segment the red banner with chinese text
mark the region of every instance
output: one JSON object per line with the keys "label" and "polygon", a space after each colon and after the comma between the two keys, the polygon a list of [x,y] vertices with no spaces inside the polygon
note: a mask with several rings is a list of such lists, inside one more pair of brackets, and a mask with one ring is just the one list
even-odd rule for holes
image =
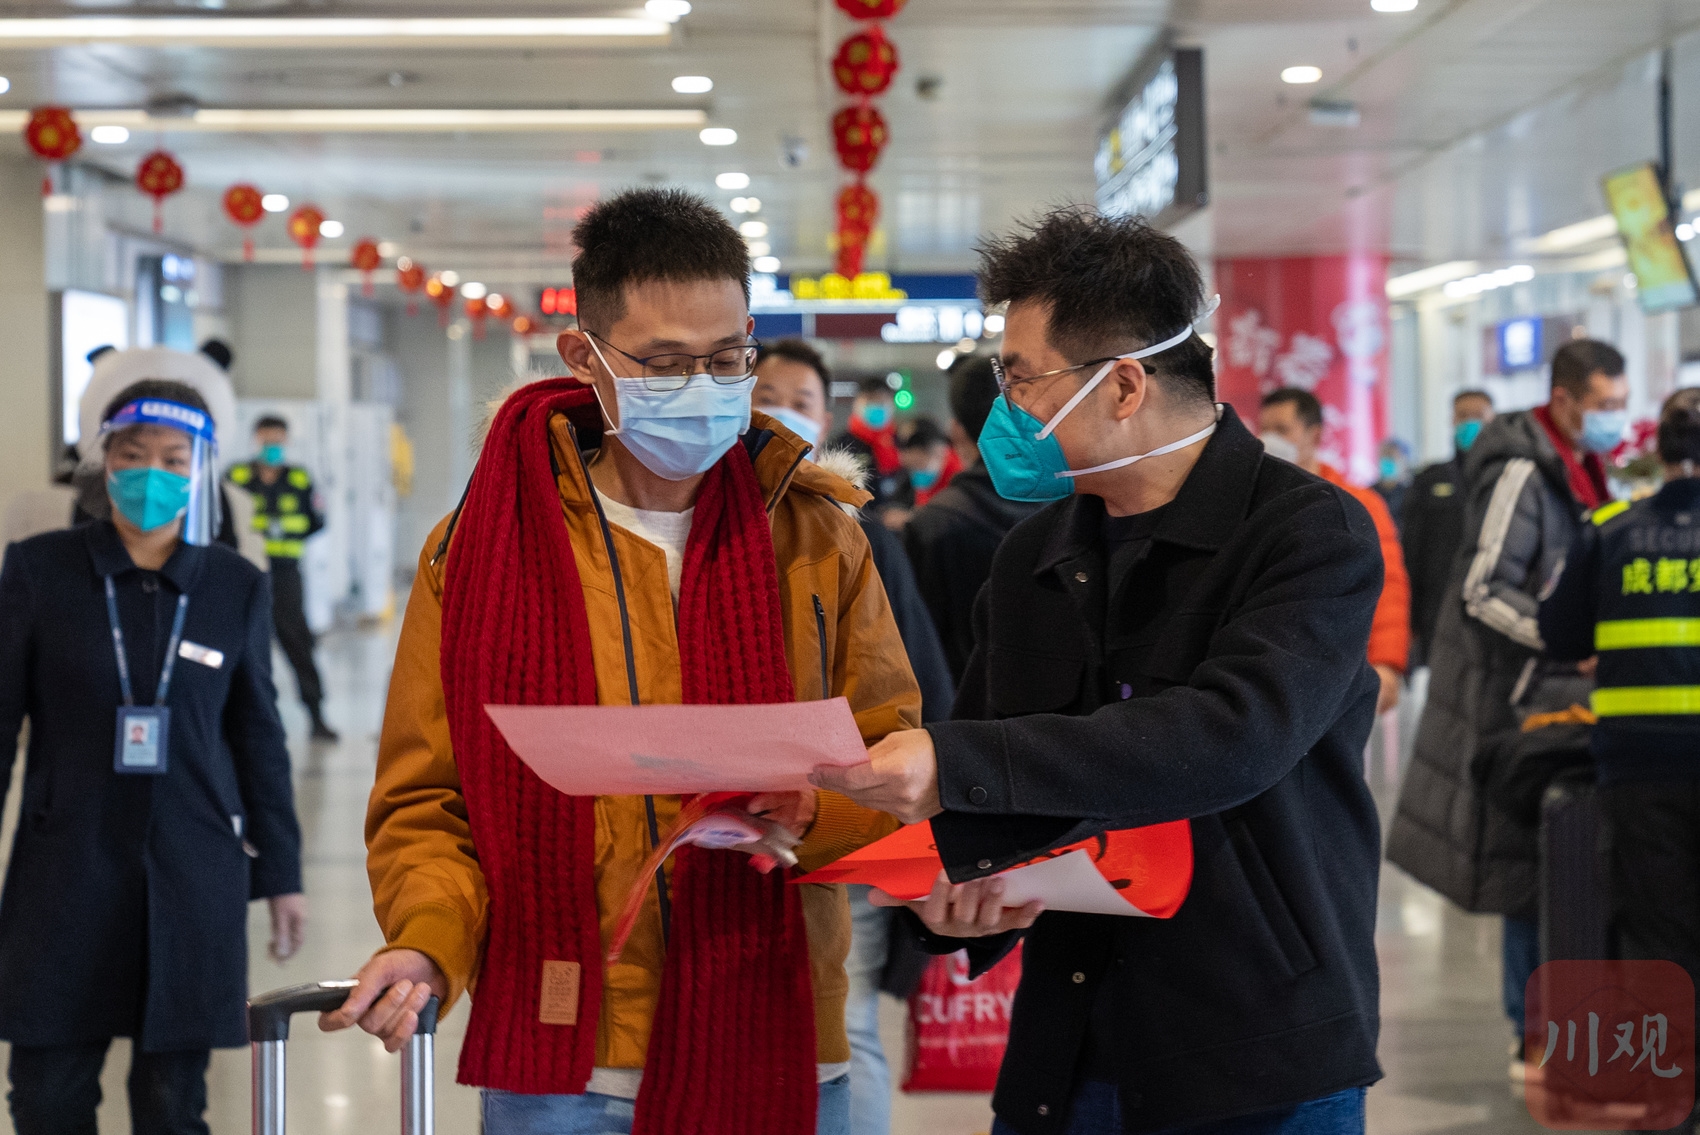
{"label": "red banner with chinese text", "polygon": [[1313,392],[1325,408],[1321,460],[1345,471],[1352,481],[1367,485],[1377,478],[1377,447],[1387,434],[1387,405],[1391,371],[1389,315],[1384,289],[1389,258],[1381,253],[1338,256],[1217,259],[1216,283],[1223,300],[1216,317],[1218,348],[1216,367],[1219,399],[1232,404],[1245,421],[1256,423],[1261,396],[1281,387],[1299,387]]}

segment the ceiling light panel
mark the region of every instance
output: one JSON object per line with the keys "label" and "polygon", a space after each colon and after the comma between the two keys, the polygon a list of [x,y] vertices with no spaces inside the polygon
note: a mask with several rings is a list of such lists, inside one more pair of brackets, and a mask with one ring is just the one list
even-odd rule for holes
{"label": "ceiling light panel", "polygon": [[672,24],[654,18],[508,17],[392,18],[161,17],[0,18],[0,47],[19,48],[110,44],[276,48],[355,46],[453,47],[509,43],[527,48],[576,42],[603,47],[625,44],[652,46],[671,37]]}
{"label": "ceiling light panel", "polygon": [[[151,117],[142,111],[75,111],[79,124],[89,128],[109,124],[140,130],[165,132],[250,133],[418,133],[441,132],[562,132],[588,130],[697,129],[707,120],[702,109],[527,109],[475,110],[399,108],[228,109],[202,108],[190,116]],[[26,111],[0,111],[0,130],[22,130],[27,120]]]}

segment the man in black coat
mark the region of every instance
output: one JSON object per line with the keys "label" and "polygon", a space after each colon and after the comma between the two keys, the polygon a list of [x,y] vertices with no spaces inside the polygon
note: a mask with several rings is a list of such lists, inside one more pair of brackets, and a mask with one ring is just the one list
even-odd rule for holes
{"label": "man in black coat", "polygon": [[[1014,528],[1000,549],[976,609],[977,643],[952,721],[891,735],[851,770],[816,769],[815,782],[912,822],[928,818],[948,876],[918,908],[940,950],[969,943],[977,973],[1030,924],[1007,1054],[994,1100],[997,1133],[1027,1135],[1120,1135],[1124,1132],[1362,1132],[1365,1087],[1377,1079],[1378,983],[1373,937],[1379,852],[1378,822],[1361,767],[1379,686],[1365,653],[1383,572],[1377,534],[1367,513],[1349,494],[1284,462],[1269,460],[1229,407],[1214,407],[1210,349],[1190,329],[1204,300],[1198,270],[1180,243],[1138,221],[1067,208],[985,251],[980,280],[988,303],[1009,303],[1003,351],[1003,394],[979,440],[993,479],[1007,495],[1064,498]],[[1189,898],[1168,921],[1003,908],[993,874],[1095,832],[1190,819],[1195,867]]]}
{"label": "man in black coat", "polygon": [[961,683],[974,645],[973,604],[990,573],[994,554],[1009,530],[1038,509],[1036,503],[1007,500],[998,495],[978,450],[978,439],[999,392],[990,358],[970,356],[956,361],[950,374],[951,435],[966,468],[910,518],[903,532],[904,543],[922,596],[943,642],[953,681]]}
{"label": "man in black coat", "polygon": [[1588,512],[1610,501],[1603,459],[1623,435],[1629,391],[1623,355],[1606,343],[1585,339],[1568,341],[1551,360],[1551,395],[1547,405],[1499,416],[1481,434],[1464,459],[1465,529],[1433,634],[1429,692],[1389,829],[1385,858],[1469,912],[1502,914],[1502,1000],[1512,1033],[1509,1075],[1522,1080],[1527,981],[1539,963],[1537,829],[1486,788],[1503,772],[1509,741],[1518,737],[1525,718],[1587,702],[1593,681],[1574,665],[1545,658],[1537,619],[1540,598],[1556,580]]}
{"label": "man in black coat", "polygon": [[1408,488],[1399,517],[1403,547],[1411,584],[1412,668],[1428,664],[1431,643],[1456,554],[1463,541],[1464,521],[1463,460],[1484,426],[1494,418],[1494,407],[1488,392],[1468,388],[1457,393],[1452,401],[1455,453],[1451,459],[1429,465],[1418,472]]}

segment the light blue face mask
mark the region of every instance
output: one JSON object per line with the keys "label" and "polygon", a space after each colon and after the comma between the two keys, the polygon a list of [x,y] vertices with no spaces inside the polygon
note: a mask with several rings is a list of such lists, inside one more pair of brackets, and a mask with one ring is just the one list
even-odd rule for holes
{"label": "light blue face mask", "polygon": [[1591,410],[1584,413],[1583,429],[1580,441],[1584,449],[1596,454],[1607,454],[1621,444],[1628,424],[1628,410]]}
{"label": "light blue face mask", "polygon": [[285,455],[284,446],[277,444],[268,444],[262,448],[260,459],[261,463],[271,466],[282,466]]}
{"label": "light blue face mask", "polygon": [[665,392],[648,390],[644,379],[615,376],[592,337],[586,337],[615,383],[619,426],[608,430],[648,469],[666,480],[680,481],[704,473],[716,463],[749,427],[754,376],[750,373],[733,383],[724,383],[705,373],[694,375],[679,389]]}
{"label": "light blue face mask", "polygon": [[149,466],[117,470],[109,474],[107,484],[111,500],[120,513],[145,532],[152,531],[172,522],[184,513],[188,506],[191,482],[189,478],[158,468]]}
{"label": "light blue face mask", "polygon": [[809,445],[818,446],[820,439],[821,428],[818,422],[797,410],[784,406],[763,407],[761,411],[781,423]]}
{"label": "light blue face mask", "polygon": [[[1046,424],[1010,402],[1007,393],[995,400],[978,442],[982,458],[1000,496],[1015,501],[1043,502],[1065,498],[1074,492],[1077,478],[1130,465],[1140,461],[1178,451],[1215,433],[1216,422],[1191,435],[1146,453],[1125,457],[1085,469],[1070,470],[1063,450],[1053,431],[1103,380],[1121,359],[1138,359],[1158,354],[1188,340],[1195,333],[1191,324],[1183,332],[1147,348],[1121,355],[1107,362]],[[1197,319],[1202,320],[1214,311],[1220,299],[1216,296]]]}

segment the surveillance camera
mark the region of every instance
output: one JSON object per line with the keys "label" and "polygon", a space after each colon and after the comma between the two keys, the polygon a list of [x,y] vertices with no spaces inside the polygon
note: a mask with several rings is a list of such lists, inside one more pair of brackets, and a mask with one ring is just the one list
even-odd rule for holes
{"label": "surveillance camera", "polygon": [[935,75],[923,75],[917,78],[915,85],[915,92],[918,98],[927,101],[934,101],[939,97],[944,81],[942,77]]}
{"label": "surveillance camera", "polygon": [[782,139],[780,156],[782,165],[787,168],[794,169],[801,168],[807,161],[809,154],[809,147],[806,139],[793,135],[787,135]]}

